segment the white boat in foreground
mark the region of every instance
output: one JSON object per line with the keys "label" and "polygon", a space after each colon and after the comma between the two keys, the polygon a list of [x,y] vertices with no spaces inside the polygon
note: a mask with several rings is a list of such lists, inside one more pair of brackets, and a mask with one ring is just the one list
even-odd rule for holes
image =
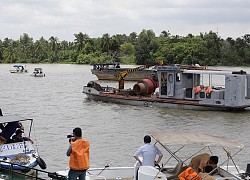
{"label": "white boat in foreground", "polygon": [[[178,179],[178,175],[182,172],[187,168],[192,157],[200,153],[206,152],[219,157],[219,161],[217,169],[219,171],[214,175],[215,179],[233,179],[237,180],[244,179],[250,176],[250,172],[245,172],[246,171],[241,170],[240,167],[235,164],[236,163],[232,158],[239,153],[243,149],[243,145],[235,141],[221,137],[213,136],[200,133],[180,132],[152,132],[151,136],[155,141],[159,148],[167,150],[166,151],[161,162],[164,163],[158,167],[144,166],[138,167],[137,161],[134,166],[128,167],[114,167],[106,166],[102,168],[91,168],[87,171],[87,175],[86,180],[135,180],[135,175],[138,169],[138,180],[169,180]],[[66,170],[51,174],[50,178],[55,179],[66,178],[68,171]],[[250,163],[248,166],[249,171],[250,171]]]}
{"label": "white boat in foreground", "polygon": [[[27,139],[25,141],[25,139],[21,142],[17,142],[13,141],[10,137],[4,144],[0,144],[0,166],[1,170],[11,171],[12,170],[19,170],[23,172],[27,172],[38,165],[43,169],[47,168],[45,163],[40,157],[37,151],[31,141]],[[23,124],[25,123],[25,125],[29,123],[31,125],[28,129],[28,134],[27,138],[32,139],[30,136],[33,125],[33,119],[20,117],[15,115],[7,115],[3,116],[0,116],[0,122],[3,126],[3,128],[7,126],[9,122],[10,123],[14,123],[19,122]]]}
{"label": "white boat in foreground", "polygon": [[94,81],[90,81],[87,85],[83,87],[83,93],[85,93],[89,99],[97,101],[109,102],[113,103],[139,106],[178,109],[203,110],[241,110],[250,107],[250,75],[243,71],[230,71],[214,69],[207,69],[206,67],[196,66],[185,66],[176,65],[172,66],[157,66],[158,81],[151,79],[144,79],[135,84],[132,89],[124,89],[124,81],[119,81],[119,88],[115,87],[110,87],[106,85],[102,86]]}
{"label": "white boat in foreground", "polygon": [[14,64],[13,69],[9,70],[11,74],[12,73],[26,73],[29,71],[26,69],[26,65],[17,65],[19,64],[15,65]]}

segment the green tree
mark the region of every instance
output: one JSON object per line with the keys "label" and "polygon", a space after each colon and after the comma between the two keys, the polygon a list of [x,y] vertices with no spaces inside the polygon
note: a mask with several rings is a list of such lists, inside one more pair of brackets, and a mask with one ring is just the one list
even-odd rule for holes
{"label": "green tree", "polygon": [[51,54],[49,58],[50,62],[52,63],[56,62],[58,57],[57,58],[58,48],[58,38],[53,36],[52,35],[49,39],[49,44],[51,52]]}
{"label": "green tree", "polygon": [[135,59],[137,64],[147,64],[151,63],[152,59],[151,59],[152,57],[150,53],[151,53],[152,47],[151,41],[153,41],[156,37],[155,38],[155,33],[151,30],[145,30],[145,29],[139,34],[137,43],[135,47],[136,51],[135,55]]}
{"label": "green tree", "polygon": [[112,43],[110,35],[107,33],[103,35],[101,39],[101,47],[103,52],[109,53],[109,52],[111,49]]}

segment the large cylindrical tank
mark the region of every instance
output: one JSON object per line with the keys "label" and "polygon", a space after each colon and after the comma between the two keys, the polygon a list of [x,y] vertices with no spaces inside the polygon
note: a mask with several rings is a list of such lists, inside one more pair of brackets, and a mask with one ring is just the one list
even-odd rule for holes
{"label": "large cylindrical tank", "polygon": [[136,84],[134,85],[133,90],[136,95],[145,95],[143,96],[154,93],[155,89],[157,88],[157,84],[151,79],[147,78],[149,79],[144,79],[140,81]]}

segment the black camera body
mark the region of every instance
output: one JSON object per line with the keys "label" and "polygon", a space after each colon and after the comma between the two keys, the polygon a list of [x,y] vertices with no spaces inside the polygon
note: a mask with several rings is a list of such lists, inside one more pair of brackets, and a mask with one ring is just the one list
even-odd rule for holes
{"label": "black camera body", "polygon": [[67,138],[74,138],[74,136],[72,135],[67,135]]}
{"label": "black camera body", "polygon": [[69,138],[69,142],[73,141],[74,143],[75,139],[74,135],[70,134],[72,135],[67,135],[67,138]]}

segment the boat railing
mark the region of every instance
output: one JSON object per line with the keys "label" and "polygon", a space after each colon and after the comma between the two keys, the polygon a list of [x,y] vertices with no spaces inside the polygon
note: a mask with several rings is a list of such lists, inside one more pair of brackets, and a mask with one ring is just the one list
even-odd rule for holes
{"label": "boat railing", "polygon": [[[68,179],[64,176],[56,174],[56,178],[52,178],[54,173],[56,172],[51,172],[43,170],[30,167],[24,166],[19,164],[7,162],[2,160],[0,160],[0,168],[1,172],[5,172],[7,176],[8,176],[12,179],[15,177],[19,176],[22,177],[39,180],[44,180],[51,179],[48,177],[51,177],[52,179],[56,179],[64,180]],[[3,168],[2,163],[6,164],[10,164],[9,165],[8,167],[4,167]],[[22,168],[21,170],[17,170],[13,167],[15,166],[16,167]]]}
{"label": "boat railing", "polygon": [[219,178],[215,178],[215,180],[237,180],[237,178],[233,177],[217,177]]}

